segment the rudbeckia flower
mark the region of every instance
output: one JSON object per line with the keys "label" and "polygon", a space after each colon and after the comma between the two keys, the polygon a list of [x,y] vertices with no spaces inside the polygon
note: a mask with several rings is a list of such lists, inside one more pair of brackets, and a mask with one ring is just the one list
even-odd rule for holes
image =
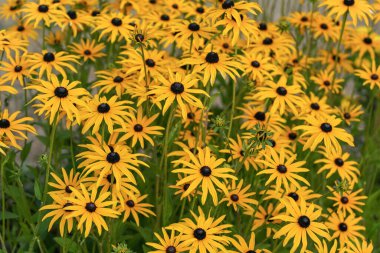
{"label": "rudbeckia flower", "polygon": [[106,47],[103,43],[97,43],[96,45],[94,40],[90,41],[90,40],[83,39],[78,43],[74,43],[68,47],[72,50],[71,51],[79,55],[83,58],[84,62],[91,60],[93,62],[95,62],[97,58],[100,58],[106,55],[106,54],[101,51]]}
{"label": "rudbeckia flower", "polygon": [[16,81],[22,86],[26,85],[25,84],[25,78],[29,77],[35,73],[34,71],[30,71],[31,64],[28,60],[26,55],[24,54],[20,56],[19,52],[16,52],[15,56],[13,57],[8,58],[9,62],[3,61],[0,67],[0,71],[4,72],[1,77],[0,79],[0,83],[2,82],[6,82],[10,81],[10,84],[13,86]]}
{"label": "rudbeckia flower", "polygon": [[128,219],[131,214],[137,225],[138,226],[140,225],[140,221],[138,215],[139,214],[144,215],[142,216],[149,217],[149,215],[151,215],[155,216],[155,213],[149,209],[147,209],[153,207],[153,205],[146,203],[141,202],[146,198],[148,197],[148,195],[144,195],[140,196],[140,194],[136,194],[135,196],[127,196],[129,195],[124,196],[124,198],[125,204],[122,205],[117,208],[119,212],[123,213],[124,211],[123,222],[124,222]]}
{"label": "rudbeckia flower", "polygon": [[238,251],[229,251],[232,253],[249,253],[253,252],[260,253],[270,253],[270,251],[265,249],[257,249],[256,247],[255,238],[255,234],[252,232],[249,239],[249,242],[247,243],[242,236],[238,235],[235,235],[235,236],[237,240],[233,239],[231,239],[231,242]]}
{"label": "rudbeckia flower", "polygon": [[219,1],[218,7],[216,8],[211,9],[208,13],[208,17],[212,19],[215,24],[215,20],[222,16],[225,18],[231,19],[235,19],[238,24],[240,25],[241,21],[240,16],[241,13],[250,13],[254,15],[256,15],[260,12],[262,12],[260,5],[256,3],[244,1],[241,1],[237,2],[233,0],[226,0],[222,1]]}
{"label": "rudbeckia flower", "polygon": [[37,3],[33,2],[29,2],[24,5],[22,9],[22,11],[24,14],[23,19],[26,25],[27,24],[34,23],[34,27],[36,28],[40,23],[42,20],[44,26],[50,27],[53,22],[55,22],[59,23],[59,19],[62,14],[62,12],[58,9],[56,5],[52,4],[51,1],[47,0],[41,0]]}
{"label": "rudbeckia flower", "polygon": [[334,201],[334,207],[338,206],[337,212],[342,212],[344,216],[348,213],[352,214],[356,211],[360,213],[363,213],[362,206],[366,205],[363,201],[368,198],[366,197],[368,196],[362,196],[358,195],[364,190],[360,189],[356,191],[350,191],[339,194],[336,190],[335,191],[332,187],[328,186],[328,188],[331,192],[333,196],[327,198]]}
{"label": "rudbeckia flower", "polygon": [[168,233],[166,229],[162,228],[162,232],[163,236],[162,238],[158,233],[154,233],[155,237],[158,239],[159,243],[148,242],[147,245],[155,249],[154,251],[150,251],[150,253],[179,253],[184,252],[190,250],[188,249],[189,248],[184,246],[184,242],[181,242],[181,235],[176,235],[176,234],[175,230],[171,230],[170,235]]}
{"label": "rudbeckia flower", "polygon": [[[51,190],[50,189],[49,194],[59,195],[57,196],[67,197],[72,195],[72,188],[74,188],[78,190],[80,190],[80,184],[82,180],[83,179],[79,178],[80,174],[79,172],[74,173],[73,169],[70,170],[69,175],[64,168],[61,168],[62,173],[60,178],[57,174],[53,172],[52,171],[51,175],[54,179],[57,182],[51,182],[47,183],[55,190]],[[61,177],[64,177],[62,181]]]}
{"label": "rudbeckia flower", "polygon": [[376,86],[380,88],[380,66],[376,66],[375,62],[373,62],[370,69],[368,66],[364,65],[363,64],[363,69],[359,69],[355,70],[355,75],[359,77],[364,80],[363,85],[369,85],[371,90],[372,89]]}
{"label": "rudbeckia flower", "polygon": [[234,181],[227,187],[229,194],[224,198],[220,201],[220,203],[227,202],[227,206],[231,206],[232,205],[236,213],[238,210],[238,206],[242,208],[246,211],[253,210],[253,209],[251,205],[257,205],[258,201],[253,198],[252,196],[256,194],[255,192],[248,192],[248,191],[251,186],[250,184],[246,186],[242,189],[243,185],[243,180],[242,178],[237,186],[235,181]]}

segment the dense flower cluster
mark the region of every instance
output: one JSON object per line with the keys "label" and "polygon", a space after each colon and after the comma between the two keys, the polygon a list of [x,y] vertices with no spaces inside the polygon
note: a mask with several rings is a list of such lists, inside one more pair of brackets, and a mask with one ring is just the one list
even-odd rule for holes
{"label": "dense flower cluster", "polygon": [[[369,163],[363,158],[369,150],[365,143],[376,131],[377,102],[380,86],[380,67],[378,63],[380,36],[374,28],[380,20],[380,0],[371,5],[367,0],[240,1],[236,0],[117,0],[113,1],[91,0],[8,0],[0,5],[0,17],[8,22],[0,25],[0,153],[2,196],[2,250],[55,252],[61,247],[64,252],[124,252],[128,251],[162,253],[277,252],[281,246],[288,252],[372,252],[373,244],[366,230],[363,207],[375,184],[362,175]],[[27,241],[15,242],[15,248],[7,243],[20,235]],[[32,158],[43,153],[39,165]],[[6,199],[16,202],[17,209]]]}

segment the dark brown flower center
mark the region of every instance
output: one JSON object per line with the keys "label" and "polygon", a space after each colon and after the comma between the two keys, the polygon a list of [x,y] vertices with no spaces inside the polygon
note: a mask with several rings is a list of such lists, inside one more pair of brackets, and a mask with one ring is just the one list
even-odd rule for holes
{"label": "dark brown flower center", "polygon": [[339,166],[337,167],[341,167],[345,164],[344,163],[343,159],[339,158],[336,158],[334,161],[335,165]]}
{"label": "dark brown flower center", "polygon": [[23,68],[21,67],[23,66],[18,65],[14,67],[14,71],[17,72],[21,72]]}
{"label": "dark brown flower center", "polygon": [[287,169],[285,165],[278,165],[277,167],[277,171],[282,174],[286,173],[287,171]]}
{"label": "dark brown flower center", "polygon": [[206,238],[206,232],[205,230],[201,228],[196,228],[198,229],[195,229],[193,233],[194,237],[198,240],[202,240]]}
{"label": "dark brown flower center", "polygon": [[155,61],[151,59],[147,59],[145,62],[148,67],[154,67],[155,65]]}
{"label": "dark brown flower center", "polygon": [[178,95],[184,92],[185,88],[183,84],[179,82],[174,82],[173,84],[172,82],[170,89],[174,94]]}
{"label": "dark brown flower center", "polygon": [[112,25],[113,25],[118,27],[122,25],[122,20],[119,18],[113,18],[111,21]]}
{"label": "dark brown flower center", "polygon": [[134,131],[137,132],[142,132],[143,130],[143,126],[141,124],[138,124],[134,125]]}
{"label": "dark brown flower center", "polygon": [[273,39],[268,37],[264,39],[263,42],[264,45],[269,45],[273,44]]}
{"label": "dark brown flower center", "polygon": [[112,164],[116,163],[120,161],[120,155],[116,152],[112,152],[108,153],[106,158],[107,162],[108,162]]}
{"label": "dark brown flower center", "polygon": [[126,200],[126,205],[131,208],[133,208],[135,206],[135,202],[132,200],[128,200],[127,202]]}
{"label": "dark brown flower center", "polygon": [[210,176],[212,172],[211,168],[207,166],[203,166],[202,168],[201,166],[200,173],[203,175],[201,176],[208,177]]}
{"label": "dark brown flower center", "polygon": [[233,202],[237,202],[239,200],[239,196],[236,194],[232,194],[230,197],[230,198]]}
{"label": "dark brown flower center", "polygon": [[188,29],[194,32],[199,31],[200,30],[200,26],[196,23],[191,23],[188,25]]}
{"label": "dark brown flower center", "polygon": [[355,0],[345,0],[343,1],[344,5],[345,5],[349,7],[354,5],[355,4]]}
{"label": "dark brown flower center", "polygon": [[107,103],[102,103],[98,105],[97,110],[99,113],[107,113],[109,112],[111,108],[110,107]]}
{"label": "dark brown flower center", "polygon": [[44,61],[49,63],[50,62],[51,62],[55,60],[55,55],[53,53],[49,52],[48,52],[44,54],[43,59]]}
{"label": "dark brown flower center", "polygon": [[85,209],[89,212],[95,212],[95,211],[97,207],[96,206],[93,202],[90,202],[86,204]]}
{"label": "dark brown flower center", "polygon": [[257,61],[255,60],[251,62],[251,66],[255,68],[259,68],[260,67],[260,63]]}
{"label": "dark brown flower center", "polygon": [[261,121],[265,121],[266,117],[265,112],[258,111],[260,112],[256,112],[254,116],[255,119]]}
{"label": "dark brown flower center", "polygon": [[346,223],[340,223],[338,227],[340,231],[344,232],[348,230],[348,227]]}
{"label": "dark brown flower center", "polygon": [[225,0],[222,4],[222,8],[224,9],[228,9],[234,7],[234,1],[232,0]]}
{"label": "dark brown flower center", "polygon": [[212,64],[220,62],[219,61],[219,57],[217,53],[215,52],[209,52],[206,56],[205,60],[207,60],[205,61]]}
{"label": "dark brown flower center", "polygon": [[346,204],[350,201],[349,200],[346,196],[342,196],[340,200],[342,202],[340,203]]}
{"label": "dark brown flower center", "polygon": [[307,216],[303,215],[300,218],[299,216],[298,223],[302,228],[307,228],[309,227],[311,222],[309,218]]}
{"label": "dark brown flower center", "polygon": [[331,124],[327,123],[322,123],[320,127],[323,132],[328,133],[332,131],[332,127]]}
{"label": "dark brown flower center", "polygon": [[284,96],[287,95],[287,91],[285,87],[280,86],[280,88],[279,86],[276,90],[277,94],[282,95],[280,96]]}
{"label": "dark brown flower center", "polygon": [[54,91],[55,96],[59,98],[64,98],[68,96],[68,90],[64,87],[56,87]]}
{"label": "dark brown flower center", "polygon": [[49,9],[48,5],[45,5],[43,4],[38,6],[38,11],[42,13],[46,13],[50,10]]}
{"label": "dark brown flower center", "polygon": [[72,10],[69,10],[67,13],[67,14],[70,18],[70,19],[74,20],[77,19],[77,15],[76,11]]}
{"label": "dark brown flower center", "polygon": [[299,197],[299,195],[297,193],[293,192],[292,192],[287,195],[296,201],[298,201]]}
{"label": "dark brown flower center", "polygon": [[319,110],[320,108],[319,104],[317,103],[313,103],[309,106],[314,110]]}

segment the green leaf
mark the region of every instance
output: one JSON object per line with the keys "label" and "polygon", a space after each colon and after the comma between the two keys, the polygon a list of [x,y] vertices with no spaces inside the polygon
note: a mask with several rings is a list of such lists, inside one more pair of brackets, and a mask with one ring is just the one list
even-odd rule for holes
{"label": "green leaf", "polygon": [[10,219],[15,219],[19,217],[17,214],[11,212],[5,211],[4,214],[4,216],[2,212],[0,212],[0,220],[4,219],[3,218],[3,216],[5,220]]}
{"label": "green leaf", "polygon": [[66,249],[69,252],[78,253],[76,252],[81,252],[81,251],[77,243],[72,240],[71,238],[67,238],[55,237],[54,239],[61,247]]}
{"label": "green leaf", "polygon": [[29,154],[31,149],[32,142],[27,142],[21,152],[20,156],[22,161],[25,161]]}
{"label": "green leaf", "polygon": [[39,183],[38,181],[35,181],[34,188],[34,192],[37,199],[40,200],[42,199],[42,195]]}

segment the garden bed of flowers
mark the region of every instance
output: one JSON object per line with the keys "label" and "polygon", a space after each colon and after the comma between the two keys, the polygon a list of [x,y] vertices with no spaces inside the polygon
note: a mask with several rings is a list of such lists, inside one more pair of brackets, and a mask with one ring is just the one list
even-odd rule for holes
{"label": "garden bed of flowers", "polygon": [[379,252],[380,154],[379,64],[380,36],[377,32],[380,19],[380,0],[272,0],[245,1],[231,0],[7,0],[0,3],[0,169],[1,180],[0,252],[70,252],[235,253],[283,252],[354,253]]}

